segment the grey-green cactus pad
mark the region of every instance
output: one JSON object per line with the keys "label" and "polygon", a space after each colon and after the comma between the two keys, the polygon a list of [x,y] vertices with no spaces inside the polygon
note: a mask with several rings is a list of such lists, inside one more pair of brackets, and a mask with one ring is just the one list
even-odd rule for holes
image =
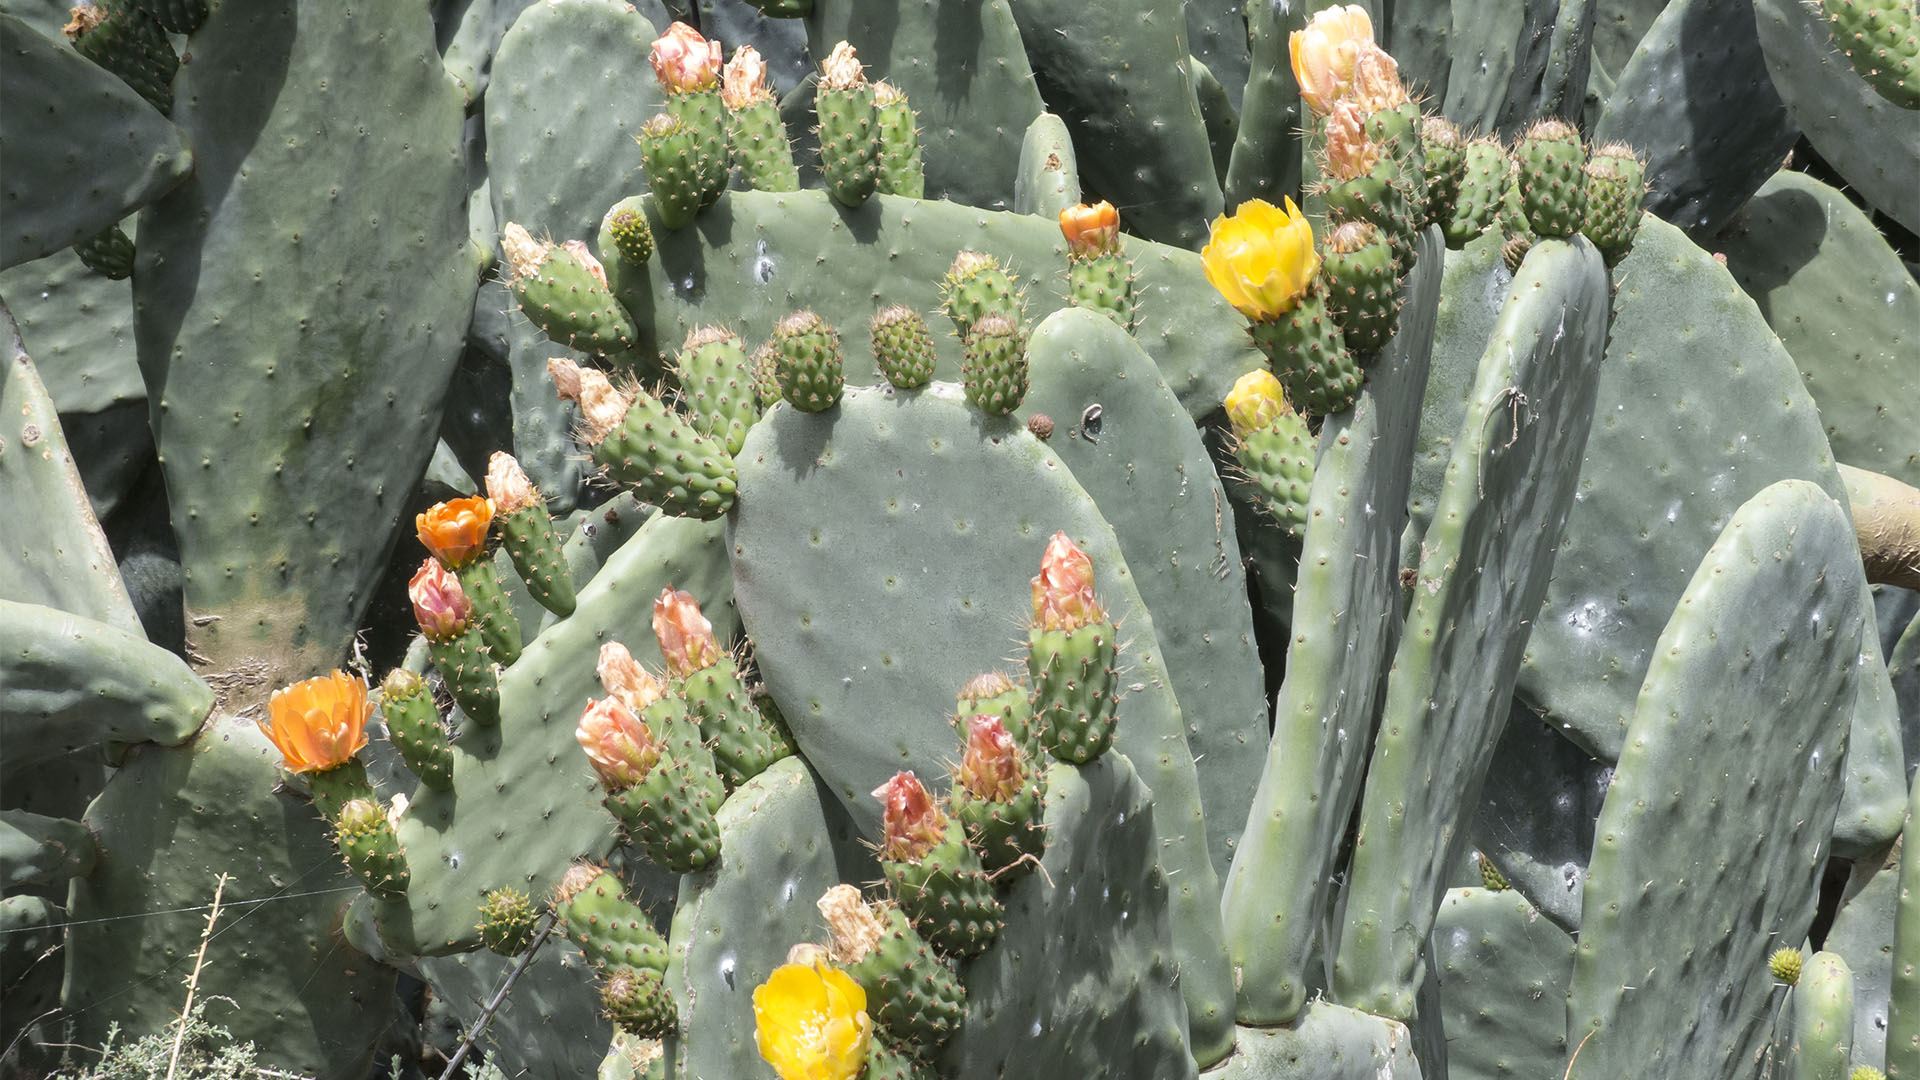
{"label": "grey-green cactus pad", "polygon": [[1060,211],[1079,203],[1081,196],[1076,155],[1064,121],[1052,113],[1042,113],[1028,127],[1022,141],[1012,209],[1016,213],[1056,219]]}
{"label": "grey-green cactus pad", "polygon": [[[632,312],[653,310],[659,339],[669,341],[699,325],[722,322],[753,342],[766,338],[779,318],[808,307],[839,329],[849,345],[847,376],[852,386],[880,382],[870,358],[859,344],[860,330],[880,308],[899,302],[927,314],[941,310],[940,282],[960,250],[989,253],[1026,283],[1027,316],[1038,319],[1065,305],[1055,280],[1066,265],[1065,244],[1056,220],[984,210],[955,203],[876,196],[855,211],[838,206],[822,191],[793,193],[732,192],[682,230],[667,230],[652,218],[658,249],[643,275],[623,271],[613,277],[617,294]],[[1135,334],[1191,415],[1200,418],[1216,410],[1237,376],[1263,362],[1244,334],[1244,322],[1205,280],[1197,253],[1132,239],[1126,247],[1135,269],[1139,306]],[[936,379],[958,379],[961,356],[958,340],[938,334]],[[651,213],[651,198],[635,198],[617,205]],[[604,234],[598,247],[604,255],[613,249]]]}
{"label": "grey-green cactus pad", "polygon": [[[1867,592],[1847,514],[1822,489],[1808,481],[1784,481],[1764,489],[1738,510],[1700,563],[1659,640],[1596,831],[1568,1009],[1568,1039],[1585,1045],[1573,1066],[1572,1077],[1743,1076],[1757,1048],[1769,1038],[1767,1001],[1774,983],[1765,960],[1777,945],[1802,943],[1811,921],[1841,792]],[[1675,1001],[1685,1001],[1697,1023],[1674,1024]]]}
{"label": "grey-green cactus pad", "polygon": [[1588,859],[1593,846],[1594,828],[1613,771],[1545,724],[1527,707],[1516,700],[1490,763],[1481,797],[1471,811],[1468,841],[1493,862],[1515,890],[1525,896],[1541,914],[1570,934],[1578,931]]}
{"label": "grey-green cactus pad", "polygon": [[1892,977],[1895,916],[1899,902],[1903,841],[1896,841],[1883,855],[1855,861],[1852,875],[1824,942],[1824,948],[1844,958],[1853,974],[1854,998],[1852,1042],[1855,1059],[1868,1064],[1884,1061]]}
{"label": "grey-green cactus pad", "polygon": [[1043,414],[1055,420],[1055,435],[1047,442],[1112,526],[1143,598],[1155,617],[1155,632],[1186,723],[1187,740],[1199,771],[1200,792],[1215,869],[1224,874],[1240,834],[1258,778],[1268,733],[1267,700],[1232,514],[1201,437],[1148,355],[1108,317],[1088,310],[1064,309],[1045,319],[1027,341],[1030,387],[1017,418]]}
{"label": "grey-green cactus pad", "polygon": [[[615,1030],[602,1013],[595,975],[581,950],[558,930],[549,936],[485,1028],[479,1048],[505,1075],[594,1080]],[[467,1031],[518,965],[520,957],[501,957],[485,949],[451,956],[419,958],[415,966],[435,997]]]}
{"label": "grey-green cactus pad", "polygon": [[1318,999],[1305,1005],[1295,1021],[1280,1027],[1239,1027],[1235,1053],[1219,1070],[1206,1074],[1208,1080],[1421,1080],[1422,1072],[1413,1054],[1413,1038],[1406,1025]]}
{"label": "grey-green cactus pad", "polygon": [[0,296],[18,323],[27,352],[35,357],[37,371],[59,411],[64,414],[97,412],[117,404],[143,401],[146,393],[134,353],[130,283],[109,279],[88,269],[70,249],[46,257],[0,271]]}
{"label": "grey-green cactus pad", "polygon": [[679,1076],[774,1080],[775,1073],[757,1052],[752,994],[786,958],[790,946],[803,942],[825,943],[828,931],[815,903],[834,884],[878,878],[878,869],[861,846],[851,820],[798,757],[788,757],[746,783],[730,796],[717,815],[722,835],[720,860],[683,878],[673,920],[667,983],[680,1006],[680,1037],[671,1041]]}
{"label": "grey-green cactus pad", "polygon": [[1567,1056],[1565,996],[1575,956],[1573,938],[1546,918],[1515,890],[1449,889],[1441,903],[1432,931],[1433,965],[1438,976],[1442,1026],[1446,1034],[1448,1075],[1463,1080],[1491,1080],[1502,1077],[1558,1077]]}
{"label": "grey-green cactus pad", "polygon": [[1920,487],[1920,355],[1920,287],[1869,217],[1839,191],[1804,173],[1784,169],[1774,175],[1712,241],[1715,250],[1724,254],[1733,277],[1752,298],[1793,359],[1817,405],[1836,460],[1891,476]]}
{"label": "grey-green cactus pad", "polygon": [[229,874],[221,920],[209,942],[197,990],[204,999],[225,996],[243,1007],[210,1009],[209,1018],[260,1048],[260,1063],[328,1080],[362,1080],[374,1051],[364,1035],[385,1025],[394,991],[394,973],[345,945],[336,934],[343,910],[362,889],[340,865],[325,823],[310,803],[277,787],[281,756],[251,722],[222,716],[186,746],[136,749],[84,816],[106,855],[70,889],[65,1007],[77,1023],[76,1042],[97,1046],[109,1022],[131,1031],[151,1031],[156,1019],[176,1014],[204,930],[218,875]]}
{"label": "grey-green cactus pad", "polygon": [[0,118],[0,156],[8,161],[0,196],[7,208],[5,226],[0,228],[0,269],[59,251],[111,225],[176,186],[192,169],[195,161],[181,132],[123,81],[61,42],[52,41],[13,15],[0,13],[0,96],[9,103]]}
{"label": "grey-green cactus pad", "polygon": [[399,823],[399,836],[408,856],[413,881],[403,900],[377,903],[376,916],[384,943],[396,952],[435,955],[478,946],[476,910],[486,892],[509,885],[533,896],[545,896],[576,857],[603,857],[615,842],[616,820],[602,805],[600,784],[573,734],[588,699],[606,696],[595,673],[600,644],[622,641],[639,661],[657,670],[662,666],[651,625],[652,601],[667,584],[694,593],[722,642],[737,637],[720,525],[661,515],[654,517],[579,591],[576,611],[528,643],[520,658],[501,678],[502,721],[497,729],[470,725],[454,743],[454,787],[444,792],[420,786]]}
{"label": "grey-green cactus pad", "polygon": [[944,1054],[941,1073],[965,1080],[992,1080],[1007,1076],[1107,1077],[1111,1080],[1176,1080],[1194,1075],[1194,1062],[1187,1045],[1187,1011],[1178,988],[1181,970],[1173,949],[1168,880],[1156,859],[1159,847],[1152,795],[1123,753],[1109,753],[1083,767],[1054,763],[1048,771],[1045,820],[1048,846],[1040,868],[1022,876],[1005,898],[1007,926],[993,945],[961,970],[969,1000],[965,1025]]}
{"label": "grey-green cactus pad", "polygon": [[879,803],[868,794],[899,769],[913,769],[934,787],[959,757],[959,741],[946,721],[959,687],[976,673],[1003,668],[1016,656],[1031,607],[1030,584],[1050,535],[1063,530],[1092,557],[1098,594],[1122,629],[1118,748],[1129,755],[1154,793],[1162,863],[1173,882],[1175,940],[1196,1028],[1220,1036],[1230,1023],[1230,992],[1219,933],[1217,880],[1208,856],[1194,766],[1148,608],[1142,603],[1113,532],[1062,463],[1012,419],[990,419],[966,406],[959,386],[937,382],[923,391],[853,388],[835,409],[814,415],[777,405],[751,430],[738,462],[740,489],[729,532],[736,597],[763,675],[804,753],[872,839],[878,833]]}
{"label": "grey-green cactus pad", "polygon": [[97,845],[83,823],[19,810],[0,811],[0,885],[11,891],[30,885],[63,884],[67,879],[89,873],[97,857]]}
{"label": "grey-green cactus pad", "polygon": [[1530,618],[1542,597],[1573,498],[1578,465],[1591,425],[1607,332],[1608,275],[1600,253],[1578,236],[1572,241],[1541,241],[1525,256],[1481,362],[1431,525],[1423,538],[1413,597],[1389,672],[1346,888],[1345,919],[1334,975],[1336,998],[1346,1004],[1407,1021],[1414,1015],[1414,995],[1423,978],[1421,956],[1449,866],[1466,840],[1457,823],[1474,806],[1508,710]]}
{"label": "grey-green cactus pad", "polygon": [[1399,330],[1374,365],[1353,409],[1328,418],[1322,430],[1293,611],[1287,673],[1276,704],[1274,735],[1224,894],[1229,948],[1241,989],[1239,1020],[1267,1024],[1289,1021],[1306,999],[1306,972],[1341,835],[1349,821],[1371,737],[1381,673],[1399,628],[1398,545],[1440,285],[1443,245],[1437,229],[1429,229],[1420,239],[1418,261],[1407,283]]}
{"label": "grey-green cactus pad", "polygon": [[1505,302],[1513,278],[1501,255],[1503,239],[1498,229],[1490,229],[1461,250],[1447,252],[1434,333],[1431,362],[1421,413],[1410,484],[1408,528],[1402,543],[1402,565],[1417,567],[1419,544],[1438,502],[1455,439],[1475,385],[1475,373]]}

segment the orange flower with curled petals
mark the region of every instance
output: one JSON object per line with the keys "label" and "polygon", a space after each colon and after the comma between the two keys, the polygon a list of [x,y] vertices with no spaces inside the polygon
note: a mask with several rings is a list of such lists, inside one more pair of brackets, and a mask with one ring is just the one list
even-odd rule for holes
{"label": "orange flower with curled petals", "polygon": [[1319,11],[1303,29],[1291,33],[1289,40],[1291,65],[1302,96],[1317,115],[1325,115],[1339,99],[1345,97],[1352,83],[1355,65],[1363,52],[1377,51],[1370,19],[1365,10],[1357,5],[1343,5]]}
{"label": "orange flower with curled petals", "polygon": [[691,593],[667,586],[654,603],[652,623],[662,653],[673,677],[681,679],[720,662],[722,653],[713,633],[711,623],[702,615],[699,605]]}
{"label": "orange flower with curled petals", "polygon": [[327,675],[309,679],[275,691],[269,699],[269,720],[257,722],[260,729],[282,754],[287,770],[297,773],[320,773],[346,764],[369,742],[364,728],[372,710],[364,682],[337,669]]}
{"label": "orange flower with curled petals", "polygon": [[1059,225],[1068,244],[1070,255],[1077,258],[1088,258],[1117,253],[1119,249],[1119,226],[1117,212],[1110,202],[1102,201],[1094,205],[1078,204],[1062,209],[1058,214]]}
{"label": "orange flower with curled petals", "polygon": [[871,1038],[871,1021],[866,1011],[866,992],[848,973],[827,965],[786,964],[775,969],[753,993],[757,1043],[760,1053],[782,1080],[855,1080],[866,1068]]}
{"label": "orange flower with curled petals", "polygon": [[1310,223],[1289,197],[1283,210],[1257,198],[1240,204],[1233,216],[1215,218],[1208,243],[1202,250],[1203,269],[1208,280],[1227,301],[1251,321],[1271,321],[1291,310],[1308,290],[1320,265]]}
{"label": "orange flower with curled petals", "polygon": [[904,862],[915,861],[944,840],[948,830],[948,819],[935,803],[931,795],[910,769],[899,773],[870,794],[882,801],[884,838],[881,853],[883,858]]}
{"label": "orange flower with curled petals", "polygon": [[416,517],[416,533],[420,541],[439,561],[450,569],[456,570],[485,554],[488,533],[494,512],[491,503],[484,497],[471,497],[440,502]]}
{"label": "orange flower with curled petals", "polygon": [[720,42],[708,40],[695,29],[685,23],[674,22],[665,35],[652,42],[650,61],[657,79],[669,94],[695,92],[713,89],[719,84],[722,70]]}
{"label": "orange flower with curled petals", "polygon": [[1072,631],[1105,620],[1105,614],[1093,591],[1094,572],[1091,558],[1074,544],[1064,532],[1058,532],[1051,538],[1043,556],[1040,574],[1031,580],[1034,625],[1044,630]]}

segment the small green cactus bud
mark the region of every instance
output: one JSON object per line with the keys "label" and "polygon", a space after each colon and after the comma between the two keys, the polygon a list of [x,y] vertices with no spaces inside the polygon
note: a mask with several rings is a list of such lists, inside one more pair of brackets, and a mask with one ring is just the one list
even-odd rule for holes
{"label": "small green cactus bud", "polygon": [[775,372],[784,399],[801,411],[822,412],[837,405],[844,391],[844,365],[839,338],[836,330],[812,311],[801,311],[787,317],[776,326],[772,339],[776,357]]}
{"label": "small green cactus bud", "polygon": [[404,894],[408,886],[410,874],[393,825],[383,807],[372,798],[356,798],[344,803],[335,819],[335,842],[348,868],[371,894],[385,898],[393,898]]}
{"label": "small green cactus bud", "polygon": [[124,280],[132,275],[135,252],[132,240],[117,226],[109,226],[100,232],[73,245],[74,253],[88,269],[112,280]]}
{"label": "small green cactus bud", "polygon": [[1535,122],[1514,146],[1513,156],[1517,166],[1520,207],[1533,233],[1542,238],[1565,238],[1579,231],[1586,213],[1585,150],[1577,130],[1563,121],[1550,119]]}
{"label": "small green cactus bud", "polygon": [[606,227],[614,242],[615,250],[623,261],[634,268],[644,266],[650,259],[654,250],[654,240],[651,229],[644,215],[630,209],[614,209],[607,219]]}
{"label": "small green cactus bud", "polygon": [[516,956],[524,952],[531,944],[539,914],[526,894],[510,888],[500,888],[487,893],[480,906],[481,921],[476,927],[488,949],[502,956]]}
{"label": "small green cactus bud", "polygon": [[987,314],[997,314],[1017,324],[1023,321],[1023,302],[1013,277],[990,255],[973,251],[961,251],[943,281],[943,304],[957,335],[964,339],[975,322]]}
{"label": "small green cactus bud", "polygon": [[651,968],[621,966],[611,970],[601,984],[601,999],[605,1015],[622,1030],[643,1038],[663,1038],[676,1032],[678,1018],[676,1005],[662,973]]}
{"label": "small green cactus bud", "polygon": [[1491,891],[1505,891],[1511,888],[1510,884],[1492,861],[1483,853],[1476,853],[1476,860],[1485,888]]}
{"label": "small green cactus bud", "polygon": [[171,85],[180,63],[165,30],[146,13],[131,5],[84,4],[72,8],[70,21],[62,28],[75,50],[126,83],[162,113],[170,113],[173,101]]}
{"label": "small green cactus bud", "polygon": [[1025,335],[1014,322],[994,313],[978,320],[966,336],[962,369],[963,386],[969,402],[988,414],[1003,416],[1013,412],[1025,397],[1029,385]]}
{"label": "small green cactus bud", "polygon": [[1452,212],[1465,166],[1463,137],[1451,120],[1441,115],[1423,116],[1420,129],[1427,197],[1424,224],[1445,223]]}
{"label": "small green cactus bud", "polygon": [[880,371],[891,385],[899,390],[916,389],[924,386],[932,379],[936,362],[934,343],[927,325],[919,313],[904,305],[895,304],[877,313],[870,322],[871,343]]}
{"label": "small green cactus bud", "polygon": [[1886,1074],[1879,1069],[1868,1065],[1861,1065],[1855,1067],[1849,1075],[1849,1080],[1886,1080]]}
{"label": "small green cactus bud", "polygon": [[1462,148],[1459,181],[1450,208],[1440,215],[1448,246],[1457,251],[1485,231],[1497,218],[1504,203],[1510,169],[1508,157],[1499,142],[1490,137],[1470,141]]}
{"label": "small green cactus bud", "polygon": [[1797,984],[1801,976],[1803,965],[1803,956],[1800,950],[1784,946],[1771,954],[1768,960],[1768,966],[1775,979],[1789,986]]}

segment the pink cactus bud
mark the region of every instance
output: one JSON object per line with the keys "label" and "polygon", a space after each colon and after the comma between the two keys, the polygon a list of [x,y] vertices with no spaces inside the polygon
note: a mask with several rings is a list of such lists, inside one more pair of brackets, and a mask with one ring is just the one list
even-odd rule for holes
{"label": "pink cactus bud", "polygon": [[590,251],[585,243],[579,240],[570,240],[559,246],[578,260],[602,288],[608,287],[608,281],[603,265]]}
{"label": "pink cactus bud", "polygon": [[624,644],[615,641],[603,644],[598,657],[597,674],[604,689],[636,713],[641,712],[665,695],[665,689],[659,680],[638,663]]}
{"label": "pink cactus bud", "polygon": [[931,795],[912,771],[901,771],[871,794],[883,803],[884,839],[881,852],[883,857],[895,861],[914,862],[943,841],[948,829],[948,820],[935,803]]}
{"label": "pink cactus bud", "polygon": [[650,61],[657,79],[669,94],[685,93],[711,90],[719,84],[722,67],[720,42],[706,40],[694,27],[676,21],[666,34],[652,43]]}
{"label": "pink cactus bud", "polygon": [[699,605],[691,593],[665,587],[654,604],[652,625],[672,677],[683,679],[720,661],[722,652],[713,634],[711,623],[702,615]]}
{"label": "pink cactus bud", "polygon": [[1031,580],[1034,625],[1043,629],[1070,631],[1105,620],[1105,613],[1093,593],[1093,568],[1091,558],[1075,546],[1064,532],[1058,532],[1050,540],[1043,557],[1040,574]]}
{"label": "pink cactus bud", "polygon": [[968,720],[967,741],[957,776],[958,784],[976,799],[1007,803],[1017,796],[1022,786],[1023,756],[1000,718],[986,715],[976,715]]}
{"label": "pink cactus bud", "polygon": [[472,603],[465,595],[457,578],[436,559],[429,557],[409,582],[408,592],[420,630],[432,642],[444,641],[463,633],[467,628],[472,616]]}
{"label": "pink cactus bud", "polygon": [[490,456],[485,482],[487,493],[496,515],[503,516],[529,506],[543,505],[543,501],[520,465],[512,455],[504,451],[497,451]]}
{"label": "pink cactus bud", "polygon": [[1379,158],[1379,147],[1369,139],[1365,129],[1365,112],[1354,101],[1342,101],[1335,104],[1327,118],[1326,149],[1329,175],[1338,180],[1349,180],[1365,175],[1372,170]]}
{"label": "pink cactus bud", "polygon": [[576,730],[576,739],[588,756],[602,783],[612,792],[622,791],[642,781],[660,758],[660,747],[645,723],[617,698],[610,697],[591,701],[583,713]]}
{"label": "pink cactus bud", "polygon": [[768,68],[760,54],[751,46],[741,46],[724,68],[721,91],[724,105],[731,111],[737,111],[757,103],[774,101],[774,96],[768,85]]}

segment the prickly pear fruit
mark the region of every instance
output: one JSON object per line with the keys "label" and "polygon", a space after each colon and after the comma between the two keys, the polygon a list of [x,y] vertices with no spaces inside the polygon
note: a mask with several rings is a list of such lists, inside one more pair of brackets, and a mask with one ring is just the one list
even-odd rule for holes
{"label": "prickly pear fruit", "polygon": [[170,113],[173,101],[171,85],[180,62],[164,30],[146,13],[130,5],[76,5],[63,31],[78,52],[121,79],[162,113]]}
{"label": "prickly pear fruit", "polygon": [[651,228],[645,216],[631,209],[615,209],[609,215],[606,224],[619,257],[631,267],[644,267],[651,258],[655,246]]}
{"label": "prickly pear fruit", "polygon": [[396,669],[386,677],[381,686],[381,712],[391,741],[407,767],[427,786],[439,790],[450,790],[452,786],[452,755],[446,732],[427,686],[419,676],[402,668]]}
{"label": "prickly pear fruit", "polygon": [[976,852],[968,845],[962,826],[942,812],[911,771],[902,772],[873,792],[883,805],[884,842],[880,854],[881,868],[903,912],[932,946],[947,956],[968,957],[985,949],[1004,926],[1004,914]]}
{"label": "prickly pear fruit", "polygon": [[532,597],[549,611],[565,618],[575,608],[575,595],[570,572],[545,502],[515,458],[504,452],[495,452],[490,458],[485,483],[505,549]]}
{"label": "prickly pear fruit", "polygon": [[1563,121],[1552,119],[1535,122],[1516,143],[1512,153],[1518,169],[1518,185],[1521,207],[1532,233],[1543,238],[1565,238],[1579,231],[1586,213],[1585,150],[1577,130]]}
{"label": "prickly pear fruit", "polygon": [[702,185],[703,163],[700,158],[702,137],[673,114],[662,112],[646,121],[636,139],[641,147],[643,161],[658,216],[665,228],[678,229],[690,224],[702,206],[706,192]]}
{"label": "prickly pear fruit", "polygon": [[833,937],[827,954],[867,991],[869,1012],[880,1029],[925,1051],[936,1050],[957,1033],[965,1015],[965,993],[958,980],[917,931],[899,907],[889,904],[870,905],[853,885],[837,885],[821,897],[817,905]]}
{"label": "prickly pear fruit", "polygon": [[1451,213],[1457,197],[1465,166],[1464,141],[1458,129],[1451,120],[1441,115],[1430,115],[1422,118],[1420,131],[1426,191],[1425,215],[1420,219],[1421,226],[1438,223],[1444,225]]}
{"label": "prickly pear fruit", "polygon": [[837,405],[844,391],[844,363],[837,331],[811,311],[802,311],[784,318],[775,328],[772,339],[775,351],[775,374],[785,400],[801,411],[822,412]]}
{"label": "prickly pear fruit", "polygon": [[1040,573],[1032,581],[1033,616],[1029,631],[1028,673],[1033,690],[1033,708],[1042,744],[1051,755],[1070,764],[1085,764],[1103,754],[1112,744],[1118,702],[1117,631],[1094,595],[1092,560],[1063,533],[1053,535],[1042,558]]}
{"label": "prickly pear fruit", "polygon": [[977,715],[963,721],[966,738],[961,761],[955,775],[951,805],[987,870],[997,876],[1012,868],[1030,870],[1044,853],[1045,837],[1041,825],[1043,802],[1041,763],[1028,759],[997,716]]}
{"label": "prickly pear fruit", "polygon": [[668,962],[667,944],[653,928],[644,911],[627,899],[619,879],[604,868],[580,862],[569,869],[554,890],[553,907],[562,929],[596,967],[607,969],[623,967],[648,968],[664,973]]}
{"label": "prickly pear fruit", "polygon": [[1025,335],[1017,325],[1001,315],[986,315],[974,323],[965,338],[962,379],[966,397],[974,406],[991,415],[1004,416],[1018,408],[1029,388]]}
{"label": "prickly pear fruit", "polygon": [[501,956],[518,956],[531,945],[539,915],[526,894],[510,888],[502,888],[487,892],[480,906],[481,921],[477,926],[488,949]]}
{"label": "prickly pear fruit", "polygon": [[1307,505],[1312,483],[1317,444],[1304,421],[1289,405],[1277,379],[1262,369],[1242,375],[1224,401],[1236,442],[1234,453],[1248,481],[1258,490],[1252,501],[1295,536],[1303,535],[1308,519]]}
{"label": "prickly pear fruit", "polygon": [[822,64],[822,73],[816,94],[819,153],[827,191],[834,200],[850,207],[859,207],[873,194],[878,184],[875,141],[876,109],[873,87],[868,83],[853,47],[842,40]]}
{"label": "prickly pear fruit", "polygon": [[1023,321],[1023,302],[1012,276],[990,255],[972,251],[961,251],[943,280],[943,301],[945,310],[954,326],[956,335],[964,339],[975,322],[989,314],[996,314],[1017,325]]}
{"label": "prickly pear fruit", "polygon": [[677,1007],[661,971],[652,968],[623,966],[610,969],[603,978],[600,985],[602,1006],[606,1016],[620,1029],[641,1038],[664,1038],[675,1033],[678,1021]]}
{"label": "prickly pear fruit", "polygon": [[894,304],[877,313],[869,324],[872,346],[881,373],[894,388],[904,390],[922,388],[931,380],[936,364],[935,348],[929,329],[919,313],[904,305]]}
{"label": "prickly pear fruit", "polygon": [[918,116],[910,106],[905,93],[883,80],[872,87],[875,112],[875,148],[876,188],[881,193],[917,199],[924,196],[924,176],[921,147],[916,126]]}
{"label": "prickly pear fruit", "polygon": [[753,46],[741,46],[725,67],[720,95],[729,112],[728,130],[734,161],[749,189],[776,192],[799,191],[800,180],[784,125],[780,119],[775,97],[767,82],[767,65]]}
{"label": "prickly pear fruit", "polygon": [[334,839],[347,867],[371,894],[384,898],[394,898],[406,892],[410,876],[394,827],[380,804],[371,798],[357,798],[345,803],[334,820]]}
{"label": "prickly pear fruit", "polygon": [[1093,205],[1080,204],[1060,210],[1059,223],[1068,245],[1068,304],[1101,312],[1129,331],[1133,330],[1135,311],[1132,267],[1123,254],[1117,213],[1110,203],[1103,201]]}
{"label": "prickly pear fruit", "polygon": [[695,327],[682,345],[674,367],[686,405],[692,413],[696,430],[720,440],[730,454],[739,454],[748,430],[759,417],[759,407],[752,388],[751,361],[740,338],[722,326]]}
{"label": "prickly pear fruit", "polygon": [[124,280],[132,275],[135,251],[132,240],[117,226],[109,226],[100,232],[73,245],[73,252],[88,269],[112,280]]}
{"label": "prickly pear fruit", "polygon": [[533,238],[524,227],[510,221],[502,230],[501,243],[509,268],[509,287],[524,314],[553,341],[595,355],[613,355],[635,345],[639,333],[631,317],[609,289],[603,266],[577,241],[559,246]]}
{"label": "prickly pear fruit", "polygon": [[1906,110],[1920,109],[1920,16],[1913,3],[1900,0],[1821,0],[1820,8],[1830,24],[1835,44],[1846,54],[1855,71],[1885,99]]}
{"label": "prickly pear fruit", "polygon": [[1610,266],[1618,263],[1630,251],[1643,217],[1642,206],[1646,188],[1644,163],[1632,148],[1622,143],[1610,143],[1596,150],[1584,168],[1587,206],[1581,230],[1602,254]]}
{"label": "prickly pear fruit", "polygon": [[1448,247],[1459,250],[1493,224],[1505,202],[1509,175],[1509,162],[1503,147],[1493,138],[1480,138],[1467,143],[1462,149],[1459,182],[1450,211],[1443,211],[1440,217]]}
{"label": "prickly pear fruit", "polygon": [[1377,352],[1391,339],[1400,305],[1396,262],[1391,247],[1372,223],[1350,220],[1334,228],[1327,238],[1321,273],[1331,310],[1349,348],[1363,357]]}

